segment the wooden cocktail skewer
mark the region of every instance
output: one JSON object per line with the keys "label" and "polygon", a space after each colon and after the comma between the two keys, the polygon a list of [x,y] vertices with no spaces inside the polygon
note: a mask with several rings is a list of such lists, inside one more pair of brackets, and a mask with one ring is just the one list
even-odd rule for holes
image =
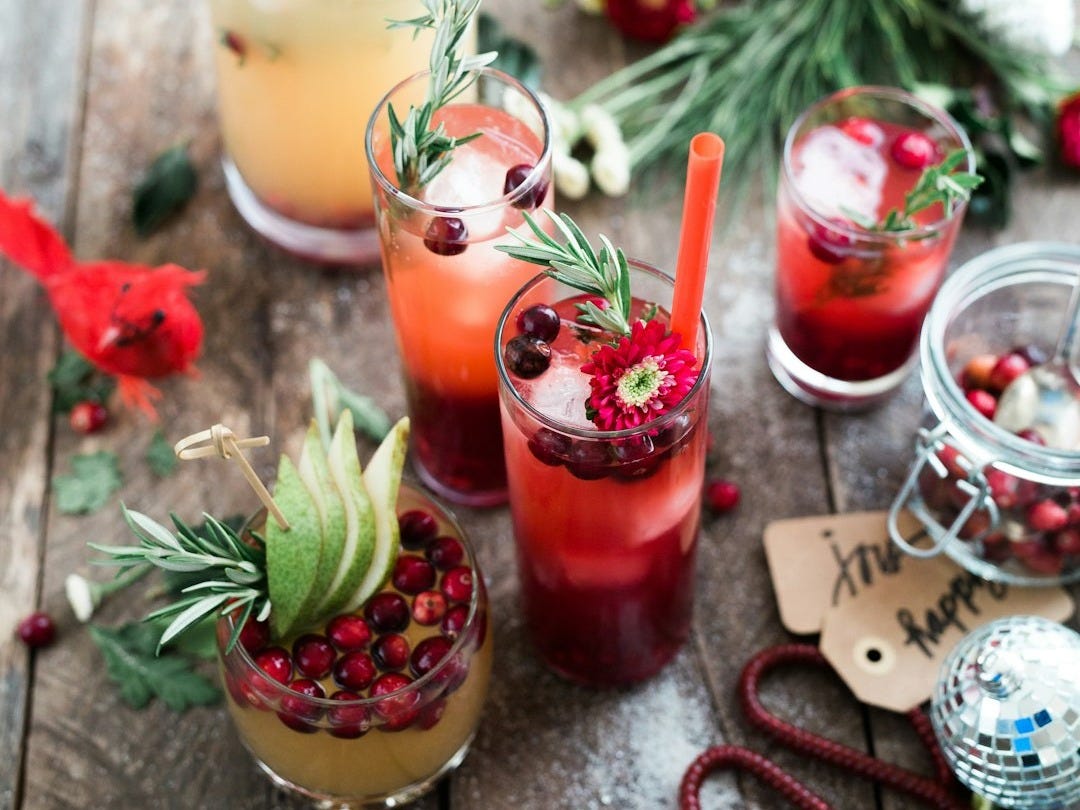
{"label": "wooden cocktail skewer", "polygon": [[281,529],[287,531],[291,526],[251,466],[242,452],[242,448],[267,446],[270,441],[268,436],[237,438],[232,430],[219,423],[206,430],[188,436],[175,443],[174,452],[180,460],[189,460],[213,456],[218,456],[225,459],[236,459],[246,479]]}

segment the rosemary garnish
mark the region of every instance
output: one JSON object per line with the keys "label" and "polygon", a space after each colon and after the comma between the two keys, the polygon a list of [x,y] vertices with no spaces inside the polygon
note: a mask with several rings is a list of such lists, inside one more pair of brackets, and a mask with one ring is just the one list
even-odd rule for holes
{"label": "rosemary garnish", "polygon": [[969,156],[964,149],[957,149],[949,154],[941,163],[926,168],[915,186],[906,195],[903,211],[891,209],[880,224],[864,225],[868,230],[886,232],[906,231],[919,227],[913,215],[938,203],[942,205],[944,218],[951,217],[957,205],[969,201],[972,191],[984,181],[977,173],[954,172]]}
{"label": "rosemary garnish", "polygon": [[450,163],[453,149],[480,136],[479,132],[457,138],[447,135],[443,123],[432,129],[432,122],[435,112],[458,96],[474,83],[477,77],[476,71],[492,62],[498,54],[492,52],[470,56],[464,56],[462,41],[468,27],[482,0],[422,0],[428,14],[408,20],[390,22],[390,28],[414,28],[414,35],[425,29],[434,29],[435,34],[430,57],[430,77],[425,102],[418,108],[411,105],[404,120],[399,119],[392,104],[388,104],[392,153],[398,182],[401,189],[411,194],[428,183]]}
{"label": "rosemary garnish", "polygon": [[513,230],[509,231],[522,244],[516,245],[499,245],[495,248],[517,259],[546,267],[545,274],[582,292],[602,297],[609,305],[603,309],[591,300],[577,305],[582,314],[580,320],[619,335],[629,335],[631,330],[628,320],[631,302],[629,265],[623,251],[614,247],[606,236],[601,235],[602,248],[597,255],[583,233],[570,217],[565,214],[557,215],[544,211],[566,239],[566,244],[562,244],[545,232],[526,211],[523,216],[538,240],[532,240]]}
{"label": "rosemary garnish", "polygon": [[206,515],[205,533],[201,535],[174,515],[172,519],[177,531],[175,535],[167,528],[141,513],[122,507],[124,518],[133,532],[141,541],[139,546],[106,546],[90,543],[90,547],[109,556],[101,564],[131,567],[149,563],[168,571],[201,573],[200,581],[183,589],[182,598],[149,614],[146,619],[175,617],[160,637],[158,649],[214,612],[238,614],[225,652],[233,648],[246,621],[253,615],[261,622],[268,618],[271,609],[266,574],[265,550],[242,541],[237,533],[226,524]]}

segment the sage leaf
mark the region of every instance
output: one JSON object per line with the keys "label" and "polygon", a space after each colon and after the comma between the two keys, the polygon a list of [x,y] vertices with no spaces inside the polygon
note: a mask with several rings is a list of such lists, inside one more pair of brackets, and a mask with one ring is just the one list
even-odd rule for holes
{"label": "sage leaf", "polygon": [[134,192],[133,209],[133,224],[139,237],[147,237],[172,215],[181,209],[193,195],[197,186],[197,176],[188,156],[186,143],[168,149],[156,158]]}

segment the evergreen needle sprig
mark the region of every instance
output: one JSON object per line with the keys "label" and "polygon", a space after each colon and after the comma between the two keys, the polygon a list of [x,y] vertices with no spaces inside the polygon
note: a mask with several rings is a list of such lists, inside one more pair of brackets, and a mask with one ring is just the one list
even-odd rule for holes
{"label": "evergreen needle sprig", "polygon": [[942,162],[926,169],[913,189],[906,194],[903,211],[895,209],[889,211],[881,224],[871,230],[891,232],[911,230],[918,227],[913,215],[938,203],[942,205],[944,218],[951,217],[956,207],[970,199],[971,192],[984,181],[979,174],[955,171],[968,159],[968,153],[962,149],[957,149],[949,154]]}
{"label": "evergreen needle sprig", "polygon": [[175,535],[167,528],[141,513],[122,507],[124,519],[140,541],[140,546],[106,546],[90,543],[90,547],[107,555],[99,564],[120,566],[127,568],[148,563],[167,571],[199,574],[199,581],[184,588],[182,598],[149,614],[147,620],[175,617],[159,638],[158,649],[214,612],[238,614],[226,651],[230,651],[237,641],[241,629],[251,615],[261,621],[266,620],[271,610],[266,573],[265,551],[242,541],[237,533],[226,524],[206,515],[205,534],[201,535],[175,516],[171,516],[177,531]]}
{"label": "evergreen needle sprig", "polygon": [[400,188],[412,195],[432,180],[450,163],[453,149],[480,136],[479,132],[461,137],[450,137],[442,123],[432,129],[433,118],[436,111],[456,98],[475,82],[478,70],[492,62],[498,55],[494,52],[468,56],[463,55],[463,38],[482,0],[422,0],[428,13],[412,19],[390,22],[389,28],[414,28],[414,36],[422,30],[433,29],[435,33],[430,56],[430,77],[426,97],[420,107],[410,106],[403,121],[399,118],[392,104],[388,104],[391,144],[395,171]]}
{"label": "evergreen needle sprig", "polygon": [[578,305],[582,321],[619,335],[629,335],[631,330],[628,320],[631,302],[629,266],[624,251],[615,248],[607,237],[600,235],[602,247],[598,255],[575,222],[566,214],[557,215],[544,211],[565,239],[564,245],[544,231],[526,211],[522,214],[537,240],[532,240],[513,230],[508,231],[521,243],[517,245],[497,245],[497,249],[517,259],[545,267],[547,275],[569,286],[591,295],[601,296],[609,305],[603,309],[590,300]]}

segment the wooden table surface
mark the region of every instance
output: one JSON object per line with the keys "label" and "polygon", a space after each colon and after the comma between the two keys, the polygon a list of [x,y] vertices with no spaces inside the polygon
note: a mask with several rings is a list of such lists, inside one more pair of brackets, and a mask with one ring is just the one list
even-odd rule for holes
{"label": "wooden table surface", "polygon": [[[0,188],[33,198],[85,259],[110,257],[209,269],[208,282],[194,294],[207,328],[200,378],[172,378],[163,385],[162,422],[170,441],[220,421],[247,435],[270,434],[273,446],[252,456],[262,477],[271,479],[278,451],[296,452],[311,407],[306,369],[311,356],[323,357],[348,386],[371,395],[393,416],[405,413],[382,275],[378,266],[341,271],[314,268],[275,250],[247,229],[229,203],[220,169],[210,25],[203,4],[189,0],[5,0],[0,5]],[[923,397],[916,377],[885,407],[860,417],[825,414],[796,402],[775,384],[764,362],[764,339],[772,311],[773,219],[758,188],[733,226],[716,231],[706,303],[717,346],[712,385],[710,474],[739,481],[744,499],[735,514],[703,519],[692,639],[673,663],[651,682],[630,690],[601,692],[571,686],[543,670],[522,637],[508,510],[457,510],[479,551],[490,585],[497,654],[491,695],[475,746],[460,771],[417,807],[461,810],[674,808],[677,785],[689,761],[711,743],[739,743],[764,752],[843,808],[902,808],[912,802],[789,753],[748,728],[734,691],[742,663],[758,649],[791,639],[780,623],[761,545],[762,528],[776,518],[887,507],[906,472]],[[261,776],[233,733],[222,705],[175,715],[157,703],[139,712],[125,706],[104,673],[101,655],[66,605],[62,582],[71,571],[102,579],[108,574],[90,566],[86,541],[125,542],[118,499],[156,515],[232,514],[253,502],[240,474],[187,464],[163,480],[149,474],[143,456],[153,431],[143,419],[116,409],[108,431],[83,438],[50,414],[51,392],[46,377],[63,343],[41,287],[10,265],[0,263],[0,787],[0,808],[300,808]],[[928,762],[902,716],[860,707],[836,678],[825,672],[784,674],[770,681],[767,703],[794,722],[925,772]],[[511,33],[536,45],[545,62],[545,88],[567,99],[630,58],[623,43],[603,21],[521,0],[489,0],[485,5]],[[966,228],[954,253],[953,266],[997,244],[1036,239],[1079,241],[1080,179],[1041,169],[1020,178],[1013,221],[1005,231]],[[673,265],[680,199],[639,194],[619,201],[598,198],[563,206],[591,233],[603,230],[632,254],[662,266]],[[187,140],[201,180],[198,194],[181,215],[147,240],[136,239],[128,219],[132,186],[159,151]],[[72,455],[99,449],[117,452],[127,481],[109,506],[89,516],[66,516],[56,510],[50,479],[69,470]],[[713,777],[703,793],[706,808],[768,808],[782,803],[751,778],[725,774]],[[59,622],[58,643],[32,654],[12,636],[18,618],[36,609],[48,610]],[[94,619],[113,626],[142,615],[147,600],[113,599]]]}

